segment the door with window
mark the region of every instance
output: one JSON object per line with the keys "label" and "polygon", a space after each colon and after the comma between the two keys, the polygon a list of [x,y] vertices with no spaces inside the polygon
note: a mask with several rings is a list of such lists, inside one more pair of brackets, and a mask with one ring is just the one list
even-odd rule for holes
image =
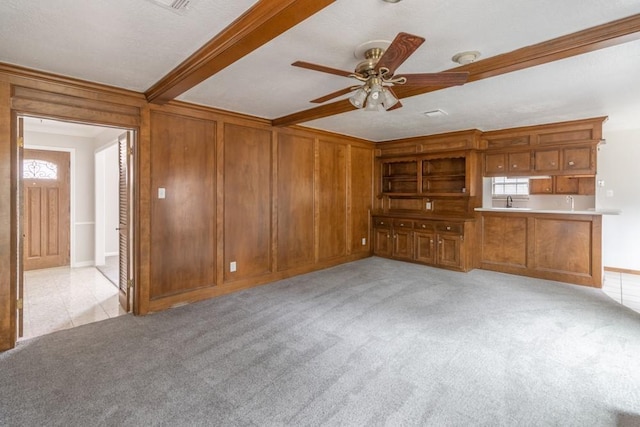
{"label": "door with window", "polygon": [[65,152],[25,149],[22,164],[24,216],[23,228],[24,238],[23,260],[24,271],[69,265],[70,259],[70,155]]}

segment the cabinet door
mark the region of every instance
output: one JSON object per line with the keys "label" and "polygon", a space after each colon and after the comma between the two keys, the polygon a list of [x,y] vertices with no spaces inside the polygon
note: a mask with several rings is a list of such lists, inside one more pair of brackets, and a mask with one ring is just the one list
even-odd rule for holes
{"label": "cabinet door", "polygon": [[391,230],[387,228],[374,228],[374,236],[373,234],[374,241],[373,250],[375,255],[387,257],[391,256]]}
{"label": "cabinet door", "polygon": [[595,177],[579,177],[578,180],[578,195],[595,195]]}
{"label": "cabinet door", "polygon": [[538,150],[534,152],[534,156],[535,166],[534,170],[537,172],[551,172],[560,170],[560,151],[556,149],[554,150]]}
{"label": "cabinet door", "polygon": [[438,234],[437,237],[438,244],[437,253],[437,261],[438,265],[461,269],[462,267],[462,240],[461,236],[457,235]]}
{"label": "cabinet door", "polygon": [[509,153],[507,156],[508,160],[507,169],[511,174],[528,173],[531,171],[531,155],[530,151],[521,152]]}
{"label": "cabinet door", "polygon": [[553,182],[552,178],[542,178],[540,179],[530,179],[529,186],[530,194],[534,195],[539,194],[553,194]]}
{"label": "cabinet door", "polygon": [[397,258],[412,259],[413,257],[413,232],[401,229],[399,230],[393,229],[393,244],[392,255]]}
{"label": "cabinet door", "polygon": [[506,171],[505,162],[505,155],[502,153],[495,153],[493,154],[485,154],[485,175],[501,176],[505,175]]}
{"label": "cabinet door", "polygon": [[590,172],[595,173],[595,149],[591,147],[580,147],[578,148],[565,148],[563,151],[563,170],[568,172],[577,173],[588,173]]}
{"label": "cabinet door", "polygon": [[435,234],[432,232],[414,232],[415,250],[415,260],[425,263],[430,264],[434,264],[436,260],[435,255],[436,251],[435,244]]}
{"label": "cabinet door", "polygon": [[556,176],[555,179],[555,194],[578,194],[578,185],[579,183],[578,178],[565,176]]}

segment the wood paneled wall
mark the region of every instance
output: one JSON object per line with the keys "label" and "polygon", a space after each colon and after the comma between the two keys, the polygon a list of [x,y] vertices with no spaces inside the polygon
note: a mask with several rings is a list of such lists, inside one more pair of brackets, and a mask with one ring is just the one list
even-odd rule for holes
{"label": "wood paneled wall", "polygon": [[[16,231],[12,197],[18,168],[12,162],[16,150],[13,129],[14,115],[23,114],[128,128],[136,131],[135,242],[135,312],[141,314],[234,291],[369,256],[369,214],[373,198],[372,174],[374,143],[303,128],[272,128],[268,121],[178,102],[159,107],[148,104],[141,94],[61,77],[0,66],[0,178],[0,312],[0,351],[15,346],[15,247]],[[158,198],[158,188],[165,188],[165,198]],[[230,261],[236,261],[237,271],[230,272]]]}
{"label": "wood paneled wall", "polygon": [[292,268],[311,265],[315,262],[314,236],[316,223],[314,213],[314,167],[315,161],[314,138],[285,134],[281,134],[278,139],[277,156],[277,263],[279,272]]}
{"label": "wood paneled wall", "polygon": [[[151,114],[151,179],[150,278],[148,282],[150,298],[149,311],[160,310],[178,304],[210,297],[370,255],[369,218],[372,203],[373,145],[366,142],[299,129],[275,129],[267,124],[212,114],[203,116],[202,111],[168,107],[155,107]],[[157,199],[158,187],[166,188],[166,199]]]}
{"label": "wood paneled wall", "polygon": [[[215,122],[158,112],[151,112],[151,183],[153,193],[151,197],[151,280],[150,295],[153,299],[215,284],[215,201]],[[165,188],[165,199],[158,197],[158,188]]]}
{"label": "wood paneled wall", "polygon": [[[271,131],[230,124],[224,126],[224,267],[224,282],[229,282],[264,275],[270,273],[272,253],[271,242],[271,184],[272,150]],[[232,262],[236,263],[236,271],[232,272],[229,267]]]}

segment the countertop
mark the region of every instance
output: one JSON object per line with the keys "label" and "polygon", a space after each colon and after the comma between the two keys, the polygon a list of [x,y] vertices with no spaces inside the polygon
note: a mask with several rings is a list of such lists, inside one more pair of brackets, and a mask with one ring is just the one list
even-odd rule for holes
{"label": "countertop", "polygon": [[537,209],[527,208],[517,208],[495,207],[488,207],[486,208],[483,207],[479,208],[475,208],[475,211],[486,212],[498,212],[502,213],[506,212],[519,213],[553,214],[564,214],[587,215],[619,215],[622,211],[613,209],[602,209],[572,210]]}

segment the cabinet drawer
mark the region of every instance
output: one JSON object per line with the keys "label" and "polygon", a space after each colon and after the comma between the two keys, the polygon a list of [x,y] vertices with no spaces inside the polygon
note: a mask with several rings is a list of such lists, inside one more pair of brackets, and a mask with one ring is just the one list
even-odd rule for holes
{"label": "cabinet drawer", "polygon": [[387,228],[391,226],[392,222],[393,221],[389,218],[385,218],[375,217],[374,220],[374,225],[377,227],[385,227]]}
{"label": "cabinet drawer", "polygon": [[461,224],[457,224],[446,223],[442,224],[438,224],[435,229],[439,232],[450,233],[462,234],[463,230],[463,225]]}
{"label": "cabinet drawer", "polygon": [[394,228],[413,228],[413,221],[409,220],[399,219],[393,220],[393,224]]}
{"label": "cabinet drawer", "polygon": [[415,230],[429,231],[433,231],[434,229],[434,225],[432,222],[422,221],[415,221],[414,226]]}

